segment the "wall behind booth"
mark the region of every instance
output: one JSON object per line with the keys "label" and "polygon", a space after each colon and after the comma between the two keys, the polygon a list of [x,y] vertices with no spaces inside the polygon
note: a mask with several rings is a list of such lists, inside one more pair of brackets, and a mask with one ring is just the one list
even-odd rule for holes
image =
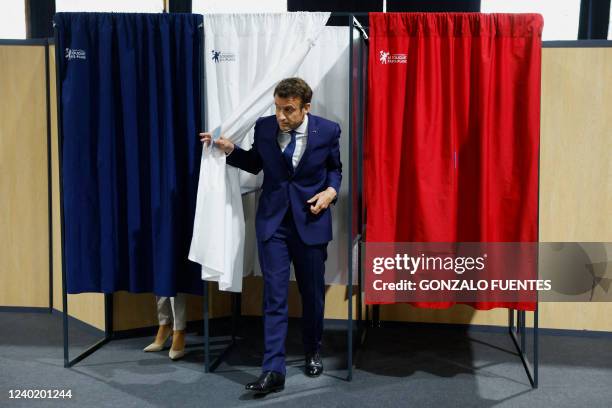
{"label": "wall behind booth", "polygon": [[47,153],[47,125],[45,47],[38,45],[0,45],[0,306],[27,307],[49,307],[49,278],[48,263],[49,259]]}

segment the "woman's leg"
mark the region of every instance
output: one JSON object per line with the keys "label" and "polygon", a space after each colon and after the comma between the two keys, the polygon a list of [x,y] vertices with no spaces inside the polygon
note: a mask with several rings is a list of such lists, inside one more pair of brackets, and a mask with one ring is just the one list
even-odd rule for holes
{"label": "woman's leg", "polygon": [[176,331],[184,331],[186,327],[186,294],[177,293],[177,296],[170,299],[174,321],[174,325],[173,329]]}
{"label": "woman's leg", "polygon": [[159,326],[155,341],[145,348],[144,351],[161,351],[163,348],[166,341],[172,333],[171,318],[171,302],[169,297],[156,297]]}
{"label": "woman's leg", "polygon": [[185,342],[186,314],[186,295],[177,293],[177,297],[170,298],[174,320],[174,331],[172,345],[169,354],[170,358],[174,360],[178,359],[184,356]]}

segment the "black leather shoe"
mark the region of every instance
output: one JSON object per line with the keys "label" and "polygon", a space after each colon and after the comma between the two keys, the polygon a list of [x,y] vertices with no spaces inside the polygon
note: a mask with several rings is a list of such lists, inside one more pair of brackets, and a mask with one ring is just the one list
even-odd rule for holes
{"label": "black leather shoe", "polygon": [[257,393],[263,393],[278,392],[284,389],[285,380],[285,376],[279,373],[272,371],[264,371],[260,376],[255,382],[248,383],[245,388],[250,391],[253,391]]}
{"label": "black leather shoe", "polygon": [[305,357],[305,374],[311,377],[316,377],[320,375],[323,371],[323,364],[319,353],[307,353]]}

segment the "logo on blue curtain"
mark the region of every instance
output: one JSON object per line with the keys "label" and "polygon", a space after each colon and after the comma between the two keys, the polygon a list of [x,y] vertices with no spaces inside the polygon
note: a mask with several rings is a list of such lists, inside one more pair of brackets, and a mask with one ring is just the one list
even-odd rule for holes
{"label": "logo on blue curtain", "polygon": [[212,58],[213,62],[217,63],[224,62],[231,62],[236,61],[236,54],[234,53],[224,52],[217,50],[212,50]]}
{"label": "logo on blue curtain", "polygon": [[407,54],[392,54],[388,51],[380,50],[379,53],[379,62],[382,64],[398,64],[396,63],[402,64],[406,64],[407,62]]}
{"label": "logo on blue curtain", "polygon": [[74,49],[66,48],[65,51],[65,58],[69,60],[75,59],[79,59],[86,60],[86,53],[84,50],[80,49]]}

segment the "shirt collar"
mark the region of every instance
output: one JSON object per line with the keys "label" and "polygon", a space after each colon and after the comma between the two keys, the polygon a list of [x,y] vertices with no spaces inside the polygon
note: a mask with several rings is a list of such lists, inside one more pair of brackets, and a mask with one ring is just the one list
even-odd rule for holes
{"label": "shirt collar", "polygon": [[[303,121],[295,130],[296,134],[306,135],[308,124],[308,114],[306,114]],[[284,133],[291,133],[289,132],[281,132]]]}

